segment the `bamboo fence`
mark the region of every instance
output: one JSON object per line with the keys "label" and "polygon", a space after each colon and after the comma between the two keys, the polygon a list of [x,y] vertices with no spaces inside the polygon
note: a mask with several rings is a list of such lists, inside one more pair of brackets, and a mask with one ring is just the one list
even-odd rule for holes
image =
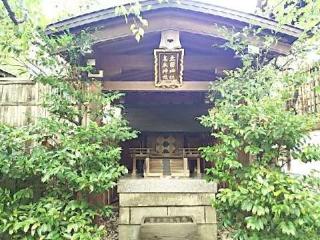
{"label": "bamboo fence", "polygon": [[296,101],[294,106],[298,114],[316,113],[320,113],[320,75],[315,76],[317,77],[312,77],[312,79],[299,88]]}
{"label": "bamboo fence", "polygon": [[43,117],[47,115],[47,111],[41,106],[44,94],[48,92],[48,87],[42,85],[29,80],[12,78],[0,78],[0,123],[4,123],[13,126],[21,126],[29,124],[35,122],[39,117]]}
{"label": "bamboo fence", "polygon": [[[0,78],[0,123],[7,124],[13,126],[22,126],[36,122],[39,117],[44,117],[48,116],[48,111],[42,107],[43,97],[49,92],[50,88],[26,79],[8,78]],[[86,199],[92,204],[100,204],[107,205],[117,200],[117,193],[116,188],[112,188],[101,194],[89,194]],[[9,186],[13,190],[22,186],[21,183],[17,183],[12,181],[5,183],[0,178],[0,184]],[[97,88],[94,85],[92,91]]]}

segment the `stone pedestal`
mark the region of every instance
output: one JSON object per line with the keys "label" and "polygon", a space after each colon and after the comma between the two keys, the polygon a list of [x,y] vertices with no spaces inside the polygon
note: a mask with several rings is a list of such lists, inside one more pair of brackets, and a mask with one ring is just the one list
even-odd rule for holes
{"label": "stone pedestal", "polygon": [[[197,226],[197,239],[202,240],[217,240],[216,212],[211,206],[211,201],[214,197],[217,189],[216,184],[212,183],[207,183],[205,180],[197,178],[173,179],[149,178],[124,178],[119,181],[118,186],[120,211],[119,226],[119,240],[137,240],[141,239],[141,224],[146,217],[175,217],[188,216],[193,218]],[[177,240],[184,234],[177,231]],[[159,235],[158,240],[163,239]]]}

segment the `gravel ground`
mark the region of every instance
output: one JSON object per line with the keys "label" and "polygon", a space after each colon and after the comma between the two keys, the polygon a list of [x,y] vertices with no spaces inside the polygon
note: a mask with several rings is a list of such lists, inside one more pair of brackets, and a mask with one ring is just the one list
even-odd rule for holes
{"label": "gravel ground", "polygon": [[107,235],[105,239],[103,240],[118,240],[118,221],[119,215],[117,206],[116,208],[115,206],[112,216],[102,223],[105,227],[107,231]]}

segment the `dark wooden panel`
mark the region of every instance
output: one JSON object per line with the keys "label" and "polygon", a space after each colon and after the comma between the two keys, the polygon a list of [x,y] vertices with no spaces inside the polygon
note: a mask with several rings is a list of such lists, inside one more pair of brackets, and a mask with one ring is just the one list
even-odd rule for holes
{"label": "dark wooden panel", "polygon": [[127,107],[125,110],[127,119],[132,127],[141,131],[154,132],[206,132],[210,130],[201,126],[199,122],[196,118],[207,113],[207,108],[202,105],[184,105],[172,106],[168,106],[150,107]]}

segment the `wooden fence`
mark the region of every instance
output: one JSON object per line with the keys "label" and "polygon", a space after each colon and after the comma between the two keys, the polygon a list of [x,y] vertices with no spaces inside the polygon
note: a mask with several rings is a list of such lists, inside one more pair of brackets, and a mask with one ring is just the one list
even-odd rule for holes
{"label": "wooden fence", "polygon": [[36,121],[37,118],[46,116],[47,112],[41,105],[43,98],[44,94],[48,92],[48,88],[42,85],[29,80],[12,78],[0,78],[0,122],[5,123],[12,126],[20,126],[28,124],[32,122]]}
{"label": "wooden fence", "polygon": [[[0,123],[4,123],[13,126],[21,126],[36,122],[37,118],[47,116],[48,112],[42,106],[44,95],[49,92],[49,87],[25,79],[9,78],[0,78]],[[117,192],[115,187],[101,194],[90,194],[87,198],[88,201],[93,204],[100,204],[104,205],[109,204],[117,200]],[[21,183],[17,183],[12,181],[8,183],[3,183],[0,178],[0,185],[8,185],[13,190],[22,186]]]}
{"label": "wooden fence", "polygon": [[297,95],[297,99],[295,104],[295,108],[299,114],[312,113],[316,113],[320,112],[320,76],[317,76],[304,85],[298,90]]}

